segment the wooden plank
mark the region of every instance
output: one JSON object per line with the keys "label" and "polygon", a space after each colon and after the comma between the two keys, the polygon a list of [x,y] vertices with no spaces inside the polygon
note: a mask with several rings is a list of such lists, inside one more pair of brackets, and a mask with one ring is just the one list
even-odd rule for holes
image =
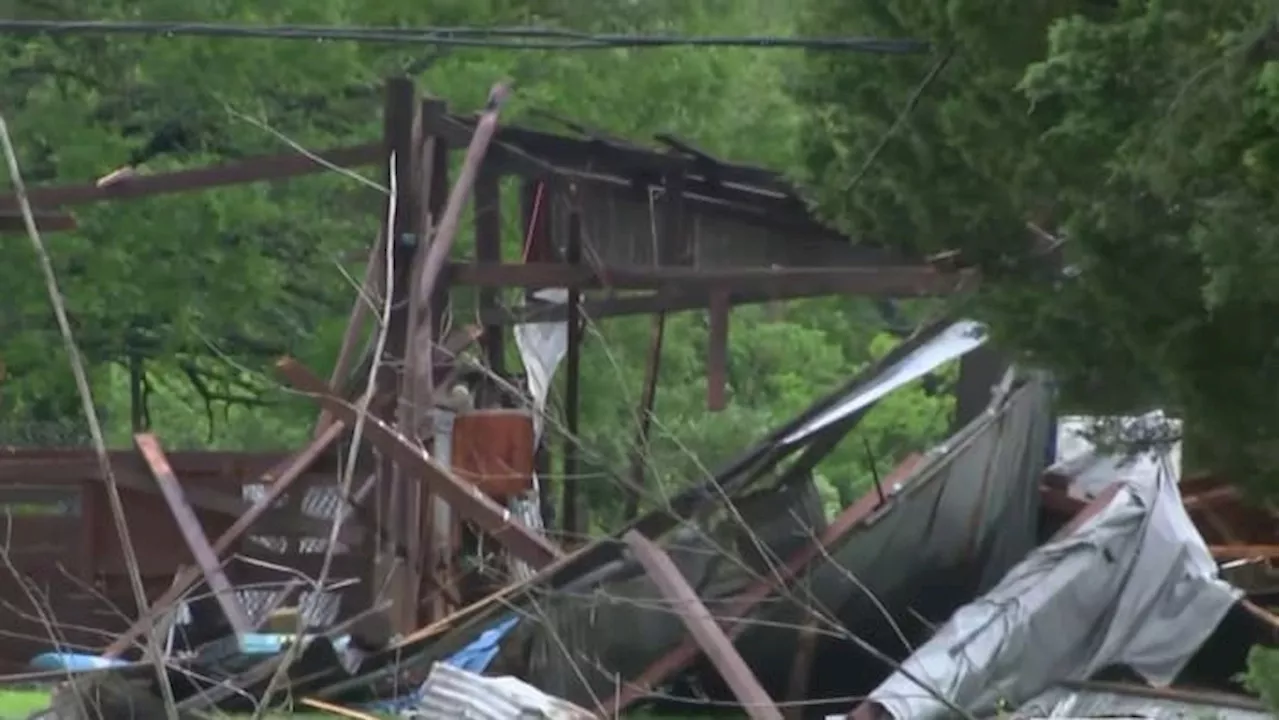
{"label": "wooden plank", "polygon": [[653,417],[653,411],[661,362],[661,354],[665,329],[665,313],[657,313],[652,320],[650,342],[646,364],[646,370],[638,414],[638,425],[631,452],[630,465],[631,486],[627,488],[627,501],[624,512],[624,519],[629,522],[635,519],[639,512],[639,505],[645,484],[647,462],[648,440]]}
{"label": "wooden plank", "polygon": [[1280,555],[1280,548],[1276,545],[1254,544],[1233,544],[1229,545],[1213,545],[1209,546],[1210,553],[1216,561],[1225,561],[1256,558],[1277,559]]}
{"label": "wooden plank", "polygon": [[624,535],[624,540],[666,600],[670,602],[692,636],[715,666],[740,703],[742,708],[752,720],[783,720],[782,714],[755,677],[730,640],[666,553],[644,536],[633,530]]}
{"label": "wooden plank", "polygon": [[[380,147],[377,143],[324,150],[314,153],[315,158],[295,152],[250,158],[232,163],[146,175],[139,175],[100,187],[94,183],[33,188],[28,193],[31,205],[45,209],[113,200],[130,199],[262,181],[278,180],[322,172],[330,166],[355,167],[376,162],[380,154]],[[11,211],[17,208],[16,196],[1,196],[0,211]]]}
{"label": "wooden plank", "polygon": [[[34,218],[37,227],[41,233],[60,232],[66,232],[78,229],[78,224],[74,216],[64,213],[35,213]],[[25,222],[20,213],[6,212],[0,212],[0,234],[17,233],[27,234]]]}
{"label": "wooden plank", "polygon": [[678,267],[597,266],[556,263],[508,263],[484,265],[457,262],[449,264],[450,277],[455,284],[480,287],[563,288],[589,289],[706,291],[711,288],[731,292],[741,291],[780,294],[799,291],[877,297],[913,297],[950,295],[974,286],[978,276],[971,271],[944,273],[926,266],[898,266],[839,268],[795,267],[719,269],[705,269]]}
{"label": "wooden plank", "polygon": [[199,520],[185,498],[181,485],[174,474],[156,437],[148,432],[134,435],[134,444],[150,468],[153,476],[196,562],[232,628],[237,633],[249,632],[250,621],[207,538]]}
{"label": "wooden plank", "polygon": [[[499,175],[491,172],[482,172],[477,179],[475,188],[474,223],[476,262],[481,264],[498,263],[502,262],[501,187]],[[488,324],[484,329],[483,345],[487,364],[491,372],[500,377],[505,377],[505,338],[502,327]],[[478,294],[478,305],[482,313],[497,307],[498,293],[494,288],[481,288]]]}
{"label": "wooden plank", "polygon": [[[221,535],[214,542],[212,548],[216,556],[220,557],[227,553],[255,522],[287,491],[291,484],[304,474],[306,470],[345,431],[345,424],[335,421],[324,433],[295,455],[285,461],[281,467],[267,473],[275,479],[268,485],[264,494]],[[109,658],[117,657],[127,649],[135,639],[144,633],[167,608],[182,597],[201,575],[201,571],[188,565],[179,572],[172,586],[153,603],[149,612],[139,619],[104,650],[103,656]]]}
{"label": "wooden plank", "polygon": [[[513,519],[508,511],[437,463],[428,455],[378,419],[368,416],[364,422],[364,431],[369,440],[383,452],[391,456],[407,471],[426,483],[432,491],[440,495],[465,518],[474,523],[516,557],[536,568],[540,568],[558,559],[562,553],[545,538],[530,530],[517,520]],[[358,416],[356,408],[330,394],[324,382],[294,358],[282,358],[276,365],[278,373],[295,389],[311,395],[345,423],[354,424]]]}
{"label": "wooden plank", "polygon": [[[412,383],[405,382],[412,369],[414,341],[414,277],[427,240],[420,191],[422,138],[418,103],[413,80],[398,76],[386,82],[383,119],[386,185],[395,195],[386,197],[381,217],[386,218],[384,243],[390,243],[390,287],[385,290],[391,300],[383,356],[373,358],[377,391],[371,409],[386,423],[402,424],[406,389],[412,393]],[[378,508],[376,516],[381,523],[378,551],[371,566],[370,588],[385,588],[392,601],[391,618],[397,632],[405,632],[416,626],[418,583],[412,581],[407,561],[394,548],[406,546],[409,497],[395,464],[390,458],[380,457],[374,498]]]}

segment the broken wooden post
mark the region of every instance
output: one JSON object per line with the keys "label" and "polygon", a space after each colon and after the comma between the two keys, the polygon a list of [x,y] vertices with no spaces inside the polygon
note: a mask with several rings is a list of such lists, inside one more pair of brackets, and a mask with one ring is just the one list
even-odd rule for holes
{"label": "broken wooden post", "polygon": [[744,712],[754,720],[783,720],[782,714],[755,677],[729,638],[710,613],[667,554],[655,544],[633,529],[624,536],[625,542],[663,595],[670,603],[694,639],[714,665],[741,705]]}
{"label": "broken wooden post", "polygon": [[[335,422],[304,448],[265,475],[264,479],[269,481],[265,493],[224,532],[213,542],[212,551],[219,557],[226,553],[264,513],[268,511],[290,487],[329,447],[345,429],[343,422]],[[171,587],[152,604],[151,609],[136,621],[101,653],[107,658],[115,658],[124,652],[136,638],[145,633],[165,610],[180,598],[202,573],[189,565],[180,570]]]}
{"label": "broken wooden post", "polygon": [[234,632],[240,635],[249,631],[250,621],[236,594],[233,586],[227,578],[198,518],[186,500],[181,486],[155,436],[149,433],[141,433],[134,436],[134,442],[156,481],[177,525],[208,585]]}

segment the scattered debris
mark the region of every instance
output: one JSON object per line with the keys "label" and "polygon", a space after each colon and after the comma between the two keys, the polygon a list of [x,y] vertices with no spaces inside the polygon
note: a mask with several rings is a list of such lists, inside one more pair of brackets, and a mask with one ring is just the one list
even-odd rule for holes
{"label": "scattered debris", "polygon": [[[502,87],[477,119],[452,115],[398,79],[388,84],[384,143],[165,174],[107,178],[93,186],[34,189],[30,200],[43,214],[79,203],[302,175],[322,169],[386,162],[385,233],[374,246],[361,297],[385,300],[386,352],[353,357],[369,318],[358,301],[329,383],[294,358],[280,359],[279,375],[320,406],[314,437],[297,452],[271,455],[167,452],[152,434],[136,435],[136,453],[0,449],[0,485],[13,583],[0,583],[8,634],[0,660],[36,666],[0,682],[63,681],[41,719],[163,717],[166,688],[183,718],[214,709],[238,713],[296,698],[304,706],[359,720],[390,711],[408,719],[467,717],[485,720],[612,718],[643,701],[719,701],[769,720],[820,711],[902,719],[1014,712],[1028,718],[1140,712],[1172,717],[1199,707],[1242,718],[1261,717],[1249,699],[1164,688],[1190,674],[1225,691],[1241,658],[1213,649],[1220,635],[1235,649],[1275,643],[1276,521],[1274,512],[1248,508],[1221,477],[1178,479],[1176,460],[1135,465],[1059,440],[1069,457],[1049,458],[1056,423],[1049,377],[991,361],[969,378],[953,434],[934,448],[918,447],[861,497],[828,519],[814,483],[814,469],[881,399],[949,362],[989,351],[981,325],[945,316],[932,323],[706,479],[641,515],[638,490],[628,501],[628,527],[574,549],[551,539],[543,529],[547,393],[562,358],[574,398],[581,318],[713,308],[707,363],[709,410],[723,405],[728,305],[838,293],[880,296],[946,294],[975,280],[856,245],[820,226],[776,173],[723,163],[668,139],[672,152],[654,152],[597,135],[586,140],[497,125]],[[497,219],[476,220],[476,263],[447,260],[466,199],[499,209],[502,174],[521,175],[526,196],[522,263],[503,264]],[[481,288],[477,324],[441,336],[431,318],[449,283]],[[561,524],[571,533],[586,534],[575,474],[565,473]],[[131,605],[124,550],[131,541],[150,609],[118,613]],[[449,147],[469,146],[464,170],[451,188],[442,176]],[[140,659],[139,639],[164,634],[147,655],[165,660],[164,685]],[[503,368],[510,333],[526,366],[522,377]],[[529,290],[525,304],[504,309],[494,289]],[[657,359],[651,361],[639,416],[650,414]],[[1099,685],[1118,664],[1137,677]],[[644,486],[644,467],[632,462],[633,490]],[[650,355],[660,355],[662,324],[656,322]],[[654,265],[628,266],[642,247]],[[107,503],[108,475],[124,500]],[[367,410],[349,399],[372,387]],[[584,298],[583,290],[604,286],[610,295]],[[477,342],[485,360],[463,356]]]}

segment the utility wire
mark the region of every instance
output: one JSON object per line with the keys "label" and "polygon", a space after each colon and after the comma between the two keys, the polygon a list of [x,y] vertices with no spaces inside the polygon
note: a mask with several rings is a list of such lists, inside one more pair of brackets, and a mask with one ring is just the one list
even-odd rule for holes
{"label": "utility wire", "polygon": [[670,47],[733,47],[784,48],[890,54],[910,54],[928,52],[929,43],[917,40],[851,37],[807,38],[768,36],[707,36],[596,34],[535,27],[426,27],[418,28],[317,26],[313,25],[279,25],[261,26],[209,23],[20,20],[0,19],[0,33],[62,35],[129,34],[147,36],[190,36],[230,38],[368,42],[530,50],[573,50]]}

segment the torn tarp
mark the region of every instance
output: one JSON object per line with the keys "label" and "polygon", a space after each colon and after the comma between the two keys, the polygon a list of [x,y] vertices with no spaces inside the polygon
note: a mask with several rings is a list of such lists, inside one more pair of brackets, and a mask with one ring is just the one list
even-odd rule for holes
{"label": "torn tarp", "polygon": [[1055,682],[1087,679],[1105,666],[1126,665],[1155,685],[1167,685],[1218,625],[1240,594],[1221,580],[1206,546],[1184,510],[1168,461],[1154,484],[1127,483],[1100,512],[1067,537],[1044,544],[1011,570],[995,589],[956,612],[945,626],[869,696],[897,720],[949,717],[949,709],[917,684],[922,681],[962,708],[979,715],[994,713],[1003,703],[1021,704]]}

